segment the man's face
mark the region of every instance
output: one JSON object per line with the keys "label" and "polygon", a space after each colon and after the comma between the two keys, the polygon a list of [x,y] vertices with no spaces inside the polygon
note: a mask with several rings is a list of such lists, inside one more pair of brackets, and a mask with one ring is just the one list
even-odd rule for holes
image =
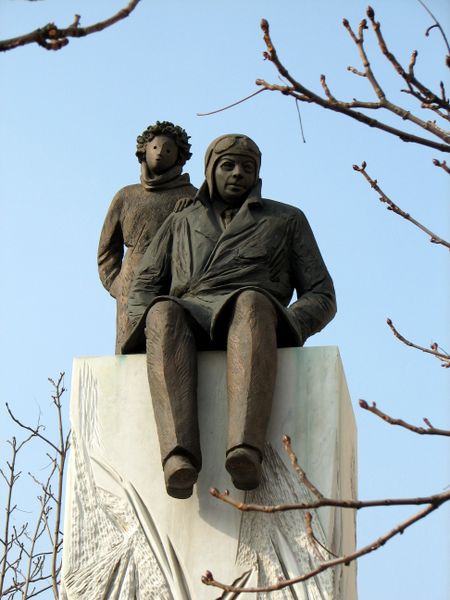
{"label": "man's face", "polygon": [[168,136],[161,135],[156,137],[146,144],[146,162],[149,169],[152,172],[159,175],[167,171],[176,164],[178,157],[178,148],[174,140]]}
{"label": "man's face", "polygon": [[228,204],[238,204],[246,197],[256,181],[256,165],[254,160],[249,156],[226,154],[220,158],[215,167],[214,176],[215,188],[219,197]]}

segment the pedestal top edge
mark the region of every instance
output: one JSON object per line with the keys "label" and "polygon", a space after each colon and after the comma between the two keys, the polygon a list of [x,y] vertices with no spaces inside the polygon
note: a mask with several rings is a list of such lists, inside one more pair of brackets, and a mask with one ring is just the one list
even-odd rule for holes
{"label": "pedestal top edge", "polygon": [[[330,345],[328,346],[317,346],[299,347],[279,348],[278,352],[281,356],[285,355],[306,353],[311,354],[318,353],[324,353],[330,357],[336,356],[336,355],[340,356],[338,345]],[[94,355],[78,356],[73,358],[74,364],[77,362],[109,360],[122,362],[127,361],[142,360],[142,357],[146,357],[144,353],[140,354],[116,355]],[[224,354],[227,351],[221,350],[214,350],[212,351],[199,351],[198,354],[200,356]]]}

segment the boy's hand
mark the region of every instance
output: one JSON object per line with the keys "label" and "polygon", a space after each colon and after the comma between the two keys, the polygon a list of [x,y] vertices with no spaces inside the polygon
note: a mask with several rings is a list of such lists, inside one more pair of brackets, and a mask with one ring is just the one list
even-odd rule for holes
{"label": "boy's hand", "polygon": [[181,211],[195,202],[195,198],[193,197],[188,197],[184,198],[180,198],[177,202],[174,208],[173,212],[178,213],[176,212],[181,212]]}

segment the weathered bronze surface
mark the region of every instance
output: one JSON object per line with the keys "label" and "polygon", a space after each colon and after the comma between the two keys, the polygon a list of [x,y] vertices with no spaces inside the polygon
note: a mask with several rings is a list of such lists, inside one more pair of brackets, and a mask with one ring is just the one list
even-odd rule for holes
{"label": "weathered bronze surface", "polygon": [[131,328],[127,312],[127,302],[129,290],[139,263],[147,247],[164,221],[174,209],[178,201],[194,197],[197,190],[190,183],[188,174],[182,174],[182,167],[191,156],[189,138],[184,129],[169,122],[158,122],[145,130],[137,139],[137,149],[136,154],[141,166],[141,182],[121,189],[113,199],[105,219],[99,242],[98,255],[98,266],[100,278],[104,286],[117,301],[116,336],[116,354],[120,354],[122,345],[130,334]]}
{"label": "weathered bronze surface", "polygon": [[[205,154],[205,180],[192,205],[169,216],[145,253],[130,291],[128,309],[133,329],[123,348],[123,352],[140,352],[146,344],[149,381],[155,412],[168,493],[182,499],[190,495],[196,478],[184,461],[177,477],[176,461],[167,459],[182,455],[197,472],[201,467],[196,394],[197,373],[196,350],[201,349],[227,349],[227,386],[229,407],[227,468],[237,488],[252,489],[259,484],[261,458],[270,412],[276,373],[277,346],[300,346],[311,335],[323,328],[333,317],[336,311],[334,287],[306,218],[298,208],[261,198],[259,177],[260,151],[254,142],[246,136],[231,134],[214,140]],[[299,299],[288,307],[295,289]]]}

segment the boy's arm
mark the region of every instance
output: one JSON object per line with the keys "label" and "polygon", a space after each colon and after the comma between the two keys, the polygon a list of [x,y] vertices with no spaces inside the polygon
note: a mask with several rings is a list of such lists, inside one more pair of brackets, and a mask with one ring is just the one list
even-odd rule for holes
{"label": "boy's arm", "polygon": [[121,215],[123,202],[121,192],[118,192],[114,198],[107,213],[101,233],[99,242],[97,258],[98,270],[101,282],[114,298],[116,295],[114,289],[114,283],[119,274],[120,274],[124,252],[124,241],[121,223]]}

